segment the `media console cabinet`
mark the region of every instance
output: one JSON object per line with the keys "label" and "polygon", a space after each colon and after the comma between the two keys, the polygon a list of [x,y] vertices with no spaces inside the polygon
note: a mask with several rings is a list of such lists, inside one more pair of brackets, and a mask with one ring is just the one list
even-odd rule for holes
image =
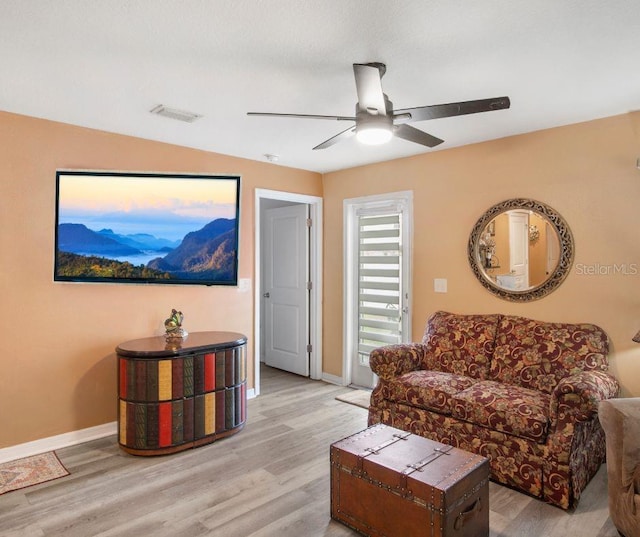
{"label": "media console cabinet", "polygon": [[163,455],[207,444],[242,430],[246,419],[246,337],[238,332],[192,332],[183,340],[168,343],[163,335],[129,341],[116,346],[118,362],[118,434],[120,447],[126,452],[136,455]]}

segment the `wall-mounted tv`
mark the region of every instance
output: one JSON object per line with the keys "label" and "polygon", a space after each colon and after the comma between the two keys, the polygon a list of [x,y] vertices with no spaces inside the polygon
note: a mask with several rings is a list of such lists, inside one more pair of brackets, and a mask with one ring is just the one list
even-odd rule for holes
{"label": "wall-mounted tv", "polygon": [[240,178],[236,176],[59,170],[56,174],[56,216],[54,280],[68,282],[97,282],[167,284],[237,285]]}

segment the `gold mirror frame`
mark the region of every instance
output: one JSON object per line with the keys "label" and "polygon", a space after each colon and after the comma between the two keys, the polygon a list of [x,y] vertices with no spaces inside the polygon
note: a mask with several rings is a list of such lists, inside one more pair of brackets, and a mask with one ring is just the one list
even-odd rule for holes
{"label": "gold mirror frame", "polygon": [[[572,234],[566,222],[554,209],[543,203],[531,199],[517,198],[504,201],[493,206],[482,215],[473,228],[468,243],[468,257],[471,268],[477,278],[486,289],[502,299],[514,302],[527,302],[542,298],[556,289],[568,275],[574,259],[574,243]],[[507,211],[516,209],[533,211],[546,219],[556,231],[560,245],[559,259],[554,271],[547,278],[544,282],[535,287],[522,291],[504,289],[490,279],[481,264],[479,247],[482,234],[490,222],[499,215]]]}

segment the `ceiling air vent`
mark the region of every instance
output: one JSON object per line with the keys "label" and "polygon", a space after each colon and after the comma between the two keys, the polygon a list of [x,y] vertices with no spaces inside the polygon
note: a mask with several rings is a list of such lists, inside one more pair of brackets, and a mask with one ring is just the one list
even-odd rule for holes
{"label": "ceiling air vent", "polygon": [[163,105],[159,105],[150,110],[151,113],[173,119],[185,122],[191,123],[202,117],[202,115],[190,112],[167,107]]}

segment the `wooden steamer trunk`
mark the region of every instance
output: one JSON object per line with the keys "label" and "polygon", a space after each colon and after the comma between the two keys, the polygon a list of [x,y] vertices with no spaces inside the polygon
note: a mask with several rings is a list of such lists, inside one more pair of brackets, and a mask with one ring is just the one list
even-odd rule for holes
{"label": "wooden steamer trunk", "polygon": [[489,535],[488,459],[384,425],[376,425],[335,443],[330,447],[331,473],[331,517],[366,535],[373,537],[485,537]]}

